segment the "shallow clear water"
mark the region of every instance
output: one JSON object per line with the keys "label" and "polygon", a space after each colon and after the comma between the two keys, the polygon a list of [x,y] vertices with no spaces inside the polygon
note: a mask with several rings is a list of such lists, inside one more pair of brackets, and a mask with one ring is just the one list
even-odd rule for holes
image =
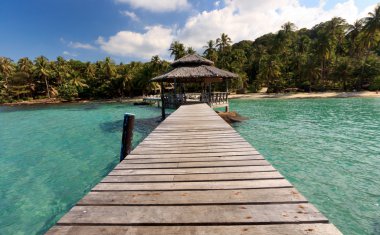
{"label": "shallow clear water", "polygon": [[236,130],[257,149],[321,211],[345,234],[380,234],[380,99],[362,98],[346,99],[250,100],[230,100],[231,109],[244,116],[249,117],[248,121],[234,125]]}
{"label": "shallow clear water", "polygon": [[[354,98],[350,99],[276,100],[231,100],[231,109],[251,119],[236,125],[235,129],[255,147],[321,211],[346,234],[380,234],[380,99],[369,99]],[[136,122],[134,140],[135,145],[154,128],[160,114],[160,109],[142,106],[138,107],[125,104],[93,104],[20,107],[0,107],[0,234],[42,234],[118,163],[123,113],[128,112],[136,114]]]}
{"label": "shallow clear water", "polygon": [[128,112],[136,114],[136,120],[133,144],[135,145],[154,128],[160,115],[160,110],[150,107],[121,104],[93,104],[36,106],[30,107],[0,107],[0,234],[41,234],[53,224],[73,205],[82,197],[116,165],[119,159],[123,113]]}

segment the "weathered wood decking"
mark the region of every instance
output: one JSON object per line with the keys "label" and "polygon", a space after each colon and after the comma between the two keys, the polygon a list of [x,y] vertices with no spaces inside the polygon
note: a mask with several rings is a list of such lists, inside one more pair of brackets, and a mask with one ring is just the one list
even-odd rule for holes
{"label": "weathered wood decking", "polygon": [[204,104],[182,106],[162,123],[123,161],[87,195],[49,230],[47,234],[226,234],[319,234],[328,235],[341,233],[278,172],[249,144],[231,127],[226,123],[210,108]]}

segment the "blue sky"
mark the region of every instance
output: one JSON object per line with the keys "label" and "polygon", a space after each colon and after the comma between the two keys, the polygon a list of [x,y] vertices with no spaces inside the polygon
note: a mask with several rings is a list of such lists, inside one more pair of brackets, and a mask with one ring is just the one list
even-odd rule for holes
{"label": "blue sky", "polygon": [[340,16],[347,19],[350,24],[356,19],[365,16],[379,2],[372,0],[328,0],[324,1],[312,0],[216,0],[212,1],[192,0],[32,0],[0,0],[0,55],[16,60],[25,56],[33,59],[37,56],[44,55],[50,59],[54,59],[58,56],[63,56],[68,59],[72,58],[87,61],[101,60],[108,55],[117,62],[136,60],[147,61],[152,56],[157,54],[166,59],[170,59],[168,52],[169,45],[174,40],[179,40],[201,52],[207,40],[215,39],[223,32],[228,34],[234,42],[244,39],[253,39],[265,33],[277,31],[283,23],[290,21],[295,23],[298,27],[310,27],[317,23],[330,19],[334,16]]}

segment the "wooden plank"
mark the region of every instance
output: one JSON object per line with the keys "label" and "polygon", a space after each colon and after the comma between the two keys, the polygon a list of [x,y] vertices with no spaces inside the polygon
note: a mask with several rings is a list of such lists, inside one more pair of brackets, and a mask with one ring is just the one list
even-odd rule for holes
{"label": "wooden plank", "polygon": [[223,145],[216,145],[204,143],[194,144],[191,146],[182,145],[178,144],[177,149],[174,149],[168,150],[168,145],[164,143],[163,142],[161,146],[143,145],[136,147],[132,152],[132,153],[136,151],[152,151],[150,150],[157,151],[170,151],[175,150],[186,151],[190,151],[211,150],[215,150],[219,152],[225,150],[226,149],[230,150],[231,149],[237,149],[252,150],[252,147],[246,144],[230,144],[226,143]]}
{"label": "wooden plank", "polygon": [[338,230],[315,208],[278,172],[247,142],[230,126],[225,123],[215,112],[205,104],[189,106],[182,106],[162,123],[123,161],[106,177],[49,231],[48,234],[250,234],[340,234]]}
{"label": "wooden plank", "polygon": [[251,151],[239,152],[234,152],[228,151],[228,152],[208,153],[190,153],[170,154],[164,153],[156,154],[158,153],[152,154],[136,154],[132,153],[126,157],[126,159],[133,158],[140,158],[138,159],[145,158],[151,158],[149,159],[158,158],[187,158],[191,157],[193,158],[214,157],[220,157],[229,156],[233,157],[238,156],[261,156],[258,151],[252,150]]}
{"label": "wooden plank", "polygon": [[223,181],[232,180],[240,180],[275,179],[279,179],[284,178],[280,173],[276,171],[270,172],[260,172],[238,173],[233,173],[211,174],[199,174],[177,175],[137,175],[117,176],[107,175],[101,182],[115,183],[120,182],[161,182],[184,181],[218,181],[225,180]]}
{"label": "wooden plank", "polygon": [[226,133],[222,133],[210,135],[209,133],[195,133],[191,135],[189,134],[183,134],[163,133],[156,133],[152,132],[149,136],[146,137],[147,140],[155,140],[156,138],[165,139],[175,140],[190,139],[195,137],[199,139],[205,139],[210,140],[223,138],[238,139],[245,139],[237,133],[229,133],[231,134]]}
{"label": "wooden plank", "polygon": [[224,139],[214,140],[209,140],[205,141],[204,139],[181,140],[169,140],[161,139],[159,140],[151,140],[143,141],[142,144],[164,144],[174,146],[178,144],[179,145],[185,144],[183,145],[190,144],[201,144],[206,142],[207,143],[210,145],[213,144],[228,143],[228,145],[236,144],[237,145],[243,145],[252,146],[243,139],[237,140]]}
{"label": "wooden plank", "polygon": [[190,142],[186,143],[172,142],[174,141],[165,142],[161,141],[157,142],[146,142],[140,143],[142,144],[137,147],[152,148],[159,148],[157,149],[163,148],[168,149],[173,148],[173,143],[175,143],[177,148],[183,148],[200,147],[204,147],[223,148],[227,148],[224,146],[235,147],[245,147],[252,148],[252,146],[247,143],[243,141],[237,142],[231,142],[233,141],[227,142],[216,142],[212,143],[210,142],[206,142],[202,140],[198,140],[197,142],[195,141]]}
{"label": "wooden plank", "polygon": [[[136,149],[132,151],[132,154],[152,154],[163,153],[170,154],[177,153],[181,154],[186,153],[217,153],[225,151],[225,149],[223,148],[206,148],[204,149],[188,150],[176,149],[169,149],[171,150],[165,149],[162,150],[158,149]],[[236,152],[243,152],[252,151],[252,148],[248,147],[244,148],[234,148],[228,149],[229,151]]]}
{"label": "wooden plank", "polygon": [[152,163],[146,164],[142,163],[129,163],[123,162],[115,167],[115,169],[153,169],[158,168],[162,169],[169,168],[184,168],[207,167],[220,167],[243,166],[261,166],[270,165],[270,163],[265,160],[244,160],[240,161],[225,161],[197,162],[190,162],[168,163]]}
{"label": "wooden plank", "polygon": [[311,223],[313,224],[290,224],[268,225],[251,225],[229,226],[56,226],[52,229],[48,231],[47,235],[75,235],[79,234],[94,235],[104,234],[123,235],[144,235],[148,234],[163,235],[172,235],[176,234],[187,235],[201,234],[206,235],[215,235],[250,234],[271,235],[275,234],[292,235],[342,235],[332,224]]}
{"label": "wooden plank", "polygon": [[219,157],[196,157],[168,158],[140,158],[141,155],[134,155],[133,157],[127,156],[129,157],[122,161],[124,163],[155,163],[184,162],[200,162],[221,161],[229,161],[248,160],[260,160],[265,159],[260,155],[237,156]]}
{"label": "wooden plank", "polygon": [[[78,202],[78,205],[159,205],[191,205],[206,204],[210,205],[221,204],[263,204],[286,203],[306,203],[307,201],[298,191],[293,188],[277,188],[275,189],[255,189],[233,190],[221,190],[216,192],[211,190],[203,191],[137,191],[97,192],[91,192]],[[268,195],[273,195],[272,197],[268,197]]]}
{"label": "wooden plank", "polygon": [[327,223],[328,221],[317,209],[310,204],[303,204],[278,204],[256,205],[213,205],[191,206],[77,206],[71,209],[69,213],[62,217],[57,225],[71,225],[74,223],[86,225],[94,224],[107,225],[164,225],[168,224],[175,225],[188,225],[192,224],[196,225],[239,224],[255,224],[278,223],[301,223],[314,222]]}
{"label": "wooden plank", "polygon": [[233,181],[204,181],[191,182],[155,183],[100,183],[93,188],[94,191],[112,191],[153,190],[211,190],[234,189],[245,189],[268,188],[293,187],[287,180],[283,179],[269,179],[267,180],[255,180]]}
{"label": "wooden plank", "polygon": [[229,173],[252,172],[256,172],[275,171],[275,167],[274,169],[273,166],[245,166],[243,167],[239,166],[238,167],[234,167],[212,168],[193,168],[171,169],[144,169],[122,170],[116,170],[111,171],[109,175],[150,175],[154,174],[155,175],[178,174],[197,174],[220,173]]}

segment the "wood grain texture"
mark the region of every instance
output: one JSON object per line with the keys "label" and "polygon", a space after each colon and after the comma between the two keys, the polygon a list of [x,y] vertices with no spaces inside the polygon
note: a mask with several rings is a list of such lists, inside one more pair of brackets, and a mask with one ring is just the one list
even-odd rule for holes
{"label": "wood grain texture", "polygon": [[285,178],[230,126],[205,104],[182,106],[165,120],[98,184],[49,230],[47,234],[166,234],[265,234],[277,234],[300,235],[311,234],[336,235],[341,233],[312,205]]}
{"label": "wood grain texture", "polygon": [[47,235],[75,235],[79,234],[88,235],[144,235],[150,234],[161,235],[175,235],[179,234],[184,235],[192,235],[196,234],[209,235],[272,235],[276,234],[289,235],[341,235],[338,229],[331,224],[323,224],[317,223],[315,224],[292,224],[270,225],[251,225],[229,226],[56,226],[47,233]]}

